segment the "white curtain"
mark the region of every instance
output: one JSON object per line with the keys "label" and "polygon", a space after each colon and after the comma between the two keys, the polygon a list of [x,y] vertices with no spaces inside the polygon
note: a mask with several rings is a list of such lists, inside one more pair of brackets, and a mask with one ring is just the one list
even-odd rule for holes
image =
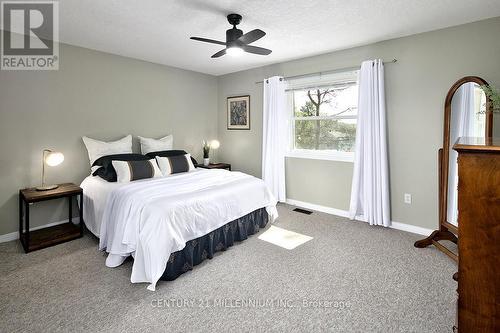
{"label": "white curtain", "polygon": [[285,87],[285,83],[283,78],[276,76],[268,79],[264,80],[263,103],[263,135],[262,158],[262,178],[278,201],[283,202],[286,200],[285,187],[285,155],[288,139],[288,120],[286,108]]}
{"label": "white curtain", "polygon": [[350,214],[351,219],[356,218],[368,222],[372,225],[390,226],[390,208],[389,185],[385,101],[384,78],[384,68],[382,59],[362,62],[359,78],[358,120],[357,124],[354,171],[351,191]]}
{"label": "white curtain", "polygon": [[459,137],[469,137],[476,136],[475,129],[475,103],[474,98],[475,88],[475,84],[471,82],[462,85],[455,93],[452,99],[452,109],[450,125],[450,141],[449,178],[448,190],[447,221],[457,226],[458,210],[458,170],[457,165],[458,153],[451,148]]}
{"label": "white curtain", "polygon": [[475,83],[470,82],[462,85],[458,90],[461,90],[459,123],[457,136],[455,137],[454,141],[460,137],[470,137],[475,136],[475,102],[474,98],[475,90]]}

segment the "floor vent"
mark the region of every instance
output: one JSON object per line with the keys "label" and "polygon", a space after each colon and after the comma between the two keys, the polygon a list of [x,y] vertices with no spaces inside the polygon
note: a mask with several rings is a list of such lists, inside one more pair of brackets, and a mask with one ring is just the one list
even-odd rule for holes
{"label": "floor vent", "polygon": [[313,212],[311,211],[299,208],[295,208],[294,210],[293,208],[293,211],[308,215],[312,214]]}

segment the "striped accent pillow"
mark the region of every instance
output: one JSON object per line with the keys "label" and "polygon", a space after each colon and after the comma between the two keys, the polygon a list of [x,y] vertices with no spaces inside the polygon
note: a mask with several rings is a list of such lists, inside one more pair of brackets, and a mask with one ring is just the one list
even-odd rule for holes
{"label": "striped accent pillow", "polygon": [[158,163],[160,169],[164,176],[177,173],[193,171],[195,168],[191,158],[190,154],[186,154],[182,155],[166,157],[157,156],[156,159]]}
{"label": "striped accent pillow", "polygon": [[142,179],[154,178],[163,176],[157,164],[155,159],[149,159],[151,160],[135,161],[112,161],[112,163],[117,175],[117,182],[122,183],[129,182]]}

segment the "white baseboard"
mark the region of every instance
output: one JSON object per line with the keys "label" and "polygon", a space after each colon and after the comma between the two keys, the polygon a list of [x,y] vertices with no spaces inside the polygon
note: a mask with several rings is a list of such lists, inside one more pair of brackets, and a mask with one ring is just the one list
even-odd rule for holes
{"label": "white baseboard", "polygon": [[[19,239],[19,233],[17,230],[16,232],[8,233],[9,234],[0,235],[0,243],[11,241]],[[30,231],[33,231],[41,229],[66,223],[70,220],[67,219],[65,220],[59,221],[31,228],[30,227]],[[73,218],[73,223],[79,223],[79,219],[80,218],[77,217]]]}
{"label": "white baseboard", "polygon": [[391,228],[416,234],[424,235],[425,236],[429,236],[434,230],[417,226],[412,225],[393,221],[391,223]]}
{"label": "white baseboard", "polygon": [[342,217],[348,218],[349,216],[348,211],[343,210],[314,204],[286,198],[286,203],[291,205],[300,207],[314,210]]}
{"label": "white baseboard", "polygon": [[[286,203],[291,205],[313,210],[342,217],[349,218],[349,212],[345,210],[338,209],[315,204],[300,201],[292,199],[286,199]],[[426,236],[430,235],[433,231],[433,230],[421,227],[403,223],[392,221],[390,228]],[[363,221],[358,217],[356,217],[355,221]]]}

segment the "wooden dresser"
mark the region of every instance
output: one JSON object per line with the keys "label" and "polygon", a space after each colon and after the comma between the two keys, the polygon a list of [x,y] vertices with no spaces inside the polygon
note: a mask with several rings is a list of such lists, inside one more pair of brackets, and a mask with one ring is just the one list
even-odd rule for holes
{"label": "wooden dresser", "polygon": [[459,175],[458,196],[458,240],[459,249],[458,276],[458,329],[460,333],[481,332],[500,332],[500,138],[460,138],[453,148],[458,152],[458,171]]}

